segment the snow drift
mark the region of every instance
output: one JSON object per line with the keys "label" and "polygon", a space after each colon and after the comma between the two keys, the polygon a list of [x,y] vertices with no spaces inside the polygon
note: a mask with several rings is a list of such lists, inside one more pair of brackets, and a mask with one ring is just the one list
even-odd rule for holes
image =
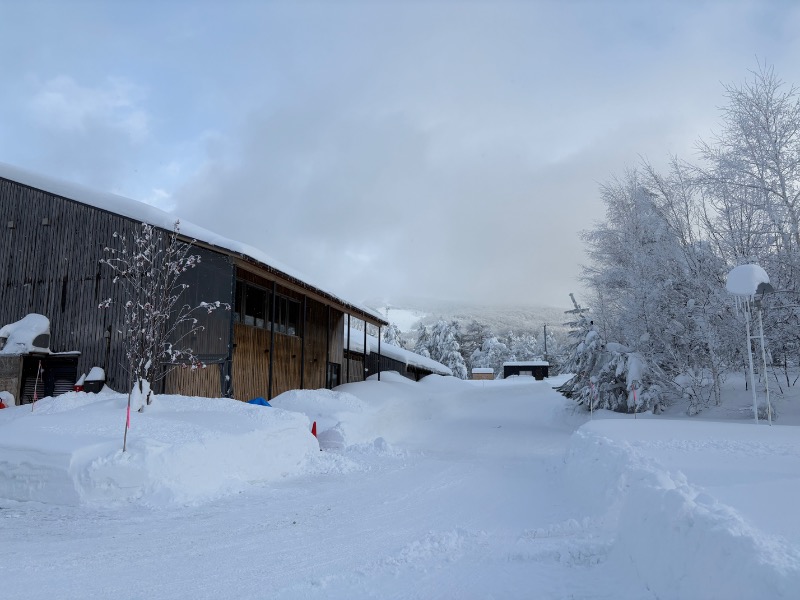
{"label": "snow drift", "polygon": [[193,504],[242,489],[248,484],[272,481],[301,472],[309,457],[319,453],[319,447],[310,432],[308,419],[305,415],[223,399],[160,396],[144,413],[132,413],[127,452],[121,451],[125,420],[126,396],[112,392],[96,394],[74,392],[38,401],[33,409],[27,405],[4,410],[0,416],[0,489],[6,498],[55,504],[111,504],[134,501],[147,505]]}
{"label": "snow drift", "polygon": [[[734,508],[722,503],[699,485],[691,482],[681,470],[672,472],[654,456],[670,454],[664,448],[680,448],[684,458],[676,462],[686,467],[721,443],[726,449],[721,455],[722,460],[731,461],[729,438],[741,437],[742,431],[725,430],[726,424],[681,423],[685,437],[670,423],[642,419],[594,421],[580,428],[573,436],[566,462],[565,475],[575,494],[585,502],[584,510],[597,513],[617,533],[607,566],[636,576],[625,579],[632,595],[644,586],[656,597],[664,599],[696,598],[699,590],[706,590],[704,597],[735,599],[792,597],[800,587],[800,554],[796,541],[758,528]],[[720,457],[714,457],[697,469],[697,479],[723,490],[740,486],[736,474],[721,475]],[[771,444],[782,445],[786,440],[775,441],[773,429],[753,428],[748,430],[752,448]],[[763,508],[769,507],[770,497],[765,493]],[[800,456],[795,454],[795,462],[800,464]]]}

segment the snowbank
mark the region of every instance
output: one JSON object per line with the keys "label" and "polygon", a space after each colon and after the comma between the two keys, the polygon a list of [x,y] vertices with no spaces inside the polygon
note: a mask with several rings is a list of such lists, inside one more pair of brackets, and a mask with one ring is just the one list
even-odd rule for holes
{"label": "snowbank", "polygon": [[311,434],[308,420],[304,415],[222,399],[159,396],[143,413],[132,413],[127,452],[121,451],[127,400],[126,396],[111,392],[95,394],[73,392],[37,402],[33,410],[27,405],[0,411],[0,497],[16,500],[60,504],[111,504],[133,501],[152,506],[197,503],[240,490],[249,484],[273,481],[302,472],[310,457],[319,454],[319,447]]}
{"label": "snowbank", "polygon": [[[121,451],[128,397],[105,388],[98,394],[74,392],[38,401],[32,411],[29,404],[0,411],[0,498],[66,505],[136,502],[151,506],[200,503],[241,490],[250,484],[276,481],[286,477],[325,472],[350,472],[357,467],[344,456],[318,452],[322,449],[347,450],[377,454],[398,454],[390,444],[404,439],[428,413],[427,399],[432,388],[441,391],[461,389],[465,382],[452,377],[431,376],[418,384],[396,373],[383,372],[379,383],[374,377],[366,382],[341,386],[335,390],[292,390],[273,399],[269,408],[226,399],[159,396],[142,413],[132,412],[126,452]],[[311,435],[311,423],[316,421],[318,440]]]}
{"label": "snowbank", "polygon": [[302,413],[312,421],[316,421],[320,447],[324,449],[347,450],[362,450],[367,447],[376,448],[382,453],[393,452],[391,445],[403,441],[421,419],[425,419],[429,410],[424,401],[428,387],[433,385],[443,390],[461,389],[462,380],[449,376],[430,375],[417,383],[395,372],[382,372],[380,382],[374,374],[367,381],[342,385],[333,390],[293,390],[280,395],[272,401],[273,406]]}
{"label": "snowbank", "polygon": [[[571,434],[574,427],[588,417],[551,390],[552,383],[529,379],[474,382],[432,375],[417,383],[393,373],[329,390],[290,391],[273,399],[271,408],[222,399],[158,396],[145,413],[133,413],[126,454],[120,451],[127,397],[108,391],[97,394],[71,393],[0,412],[0,498],[56,504],[88,505],[141,504],[154,507],[193,504],[289,477],[370,470],[388,456],[423,467],[437,484],[422,484],[421,503],[462,482],[463,469],[511,470],[515,482],[531,475],[529,461],[544,460],[537,485],[549,491],[530,507],[526,494],[516,499],[527,507],[511,547],[502,543],[509,523],[486,535],[497,546],[493,560],[504,561],[511,555],[538,561],[540,556],[567,552],[582,565],[598,565],[616,598],[792,598],[800,587],[800,521],[794,517],[800,484],[800,442],[795,427],[675,420],[644,414],[638,418],[601,411]],[[457,493],[471,506],[468,515],[496,507],[494,476]],[[395,471],[391,482],[400,497],[419,483],[415,469]],[[328,485],[315,477],[314,495],[349,486]],[[311,421],[317,421],[318,441],[310,434]],[[443,495],[448,516],[453,499]],[[346,491],[341,506],[354,502]],[[369,478],[354,478],[352,482],[364,485]]]}
{"label": "snowbank", "polygon": [[[631,590],[646,588],[658,598],[714,597],[731,599],[792,597],[800,587],[800,539],[769,531],[769,523],[755,524],[751,514],[740,514],[759,493],[750,480],[745,493],[740,495],[750,470],[731,463],[735,453],[758,455],[763,463],[768,456],[790,453],[792,458],[776,474],[765,468],[759,476],[765,484],[773,478],[794,479],[791,489],[797,491],[800,462],[800,442],[794,442],[792,429],[776,434],[777,428],[711,423],[668,422],[651,419],[593,421],[575,432],[564,471],[576,497],[583,499],[585,510],[607,520],[609,528],[616,530],[616,539],[609,558],[610,567],[632,575]],[[774,504],[768,484],[753,504],[763,511]],[[717,495],[726,495],[733,507],[718,501]]]}

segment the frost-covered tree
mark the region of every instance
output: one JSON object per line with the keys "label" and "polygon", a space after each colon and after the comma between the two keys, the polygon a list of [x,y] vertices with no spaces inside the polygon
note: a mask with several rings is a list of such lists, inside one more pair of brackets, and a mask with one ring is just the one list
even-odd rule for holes
{"label": "frost-covered tree", "polygon": [[789,363],[800,364],[800,215],[800,89],[781,80],[770,66],[760,64],[743,84],[724,86],[728,103],[722,110],[721,130],[709,141],[701,141],[699,147],[703,163],[694,169],[695,182],[705,201],[709,237],[729,267],[745,263],[758,263],[769,273],[771,283],[780,293],[766,298],[764,312],[765,333],[778,361],[784,366],[789,384]]}
{"label": "frost-covered tree", "polygon": [[420,322],[417,329],[417,337],[414,349],[414,352],[427,358],[431,357],[430,351],[431,339],[429,329],[426,325]]}
{"label": "frost-covered tree", "polygon": [[[724,87],[729,104],[723,108],[721,130],[709,141],[699,143],[701,165],[692,165],[673,158],[664,174],[645,163],[600,187],[607,217],[584,235],[590,261],[583,271],[583,280],[592,295],[593,319],[598,333],[607,343],[595,359],[589,387],[608,398],[595,405],[631,410],[628,385],[639,380],[634,406],[645,408],[680,398],[687,400],[689,413],[698,412],[708,405],[721,402],[720,386],[727,372],[745,366],[741,317],[734,314],[731,297],[725,292],[725,277],[737,264],[756,263],[764,267],[776,292],[764,298],[764,326],[771,357],[782,365],[790,384],[789,370],[800,365],[800,99],[800,89],[784,84],[769,67],[759,65],[744,84]],[[573,341],[565,370],[588,370],[575,362],[575,348],[587,345],[586,330],[581,341]],[[585,387],[576,378],[570,393],[586,395]]]}
{"label": "frost-covered tree", "polygon": [[441,318],[430,330],[428,351],[431,358],[439,362],[452,369],[453,375],[461,379],[466,379],[468,375],[466,365],[460,351],[460,345],[458,341],[459,333],[459,326],[456,321],[448,322]]}
{"label": "frost-covered tree", "polygon": [[[696,225],[687,209],[692,199],[680,179],[658,178],[653,171],[629,170],[623,178],[613,180],[602,187],[601,194],[607,208],[607,219],[584,235],[592,263],[584,269],[584,279],[597,296],[604,338],[620,344],[638,355],[643,364],[649,365],[650,380],[661,395],[657,403],[688,393],[692,402],[707,402],[709,398],[718,394],[720,377],[728,358],[720,343],[719,327],[725,327],[723,302],[721,298],[725,272],[724,265],[699,238]],[[688,377],[705,384],[685,389],[679,383]]]}
{"label": "frost-covered tree", "polygon": [[569,398],[575,399],[579,404],[585,404],[587,408],[596,406],[597,394],[593,379],[606,364],[605,344],[593,322],[576,304],[576,319],[567,323],[570,328],[568,347],[569,351],[562,367],[562,373],[572,373],[574,376],[556,389]]}
{"label": "frost-covered tree", "polygon": [[389,344],[397,347],[404,348],[405,344],[402,334],[398,326],[394,323],[390,323],[388,327],[383,330],[383,341]]}
{"label": "frost-covered tree", "polygon": [[497,375],[503,372],[503,363],[510,360],[510,352],[508,346],[493,336],[484,340],[480,348],[476,349],[471,356],[472,368],[492,368]]}
{"label": "frost-covered tree", "polygon": [[511,354],[521,361],[539,358],[543,355],[543,350],[538,340],[534,334],[527,332],[517,335],[512,332],[509,337],[510,347]]}
{"label": "frost-covered tree", "polygon": [[606,343],[588,315],[579,313],[576,319],[569,324],[574,328],[570,331],[571,351],[565,362],[566,372],[574,373],[573,377],[557,388],[559,392],[585,406],[587,410],[606,409],[618,412],[638,412],[659,407],[662,399],[661,389],[653,376],[653,372],[641,355],[618,343]]}
{"label": "frost-covered tree", "polygon": [[[170,369],[178,366],[193,369],[206,367],[185,342],[204,328],[197,319],[199,314],[212,312],[220,308],[230,309],[229,305],[214,301],[190,305],[182,301],[183,292],[189,287],[181,277],[200,263],[200,256],[191,253],[192,245],[179,239],[179,222],[175,221],[173,230],[168,233],[145,223],[128,234],[113,233],[114,246],[105,248],[106,257],[100,261],[113,271],[119,293],[116,301],[123,304],[123,319],[120,330],[123,336],[125,369],[138,393],[135,397],[147,404],[151,403],[150,385],[166,376]],[[115,299],[108,298],[100,304],[101,309],[110,306]]]}
{"label": "frost-covered tree", "polygon": [[460,345],[461,353],[464,358],[466,365],[470,369],[474,366],[471,358],[474,352],[480,348],[483,343],[491,334],[488,326],[474,319],[468,325],[461,336]]}

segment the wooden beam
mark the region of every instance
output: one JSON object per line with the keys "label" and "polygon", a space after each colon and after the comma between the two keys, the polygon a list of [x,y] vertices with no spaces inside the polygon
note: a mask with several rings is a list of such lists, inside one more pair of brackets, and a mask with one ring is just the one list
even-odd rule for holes
{"label": "wooden beam", "polygon": [[[230,256],[237,267],[255,274],[271,281],[279,281],[280,285],[285,288],[307,296],[325,305],[333,306],[342,312],[354,314],[376,326],[388,325],[388,323],[344,301],[335,298],[308,284],[304,284],[298,280],[289,277],[277,270],[265,265],[252,263],[236,256]],[[214,246],[210,247],[220,253],[225,250]],[[197,246],[202,246],[202,242],[196,242]]]}

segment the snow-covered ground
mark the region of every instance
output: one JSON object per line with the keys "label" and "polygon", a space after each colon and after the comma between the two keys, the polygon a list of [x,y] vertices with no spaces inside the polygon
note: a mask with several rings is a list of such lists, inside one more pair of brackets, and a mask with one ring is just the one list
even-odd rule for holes
{"label": "snow-covered ground", "polygon": [[[381,379],[341,386],[333,391],[293,391],[274,399],[272,408],[229,401],[159,395],[145,412],[132,414],[127,453],[121,453],[126,398],[109,391],[98,394],[74,393],[0,411],[0,547],[5,558],[0,598],[147,598],[153,600],[181,598],[603,598],[612,599],[795,598],[800,592],[800,519],[794,506],[800,492],[800,443],[793,401],[776,393],[777,424],[754,424],[743,387],[731,381],[725,405],[689,420],[677,408],[663,416],[596,413],[590,417],[551,389],[560,379],[467,382],[433,375],[417,383],[383,372]],[[309,431],[316,420],[318,441]]]}

